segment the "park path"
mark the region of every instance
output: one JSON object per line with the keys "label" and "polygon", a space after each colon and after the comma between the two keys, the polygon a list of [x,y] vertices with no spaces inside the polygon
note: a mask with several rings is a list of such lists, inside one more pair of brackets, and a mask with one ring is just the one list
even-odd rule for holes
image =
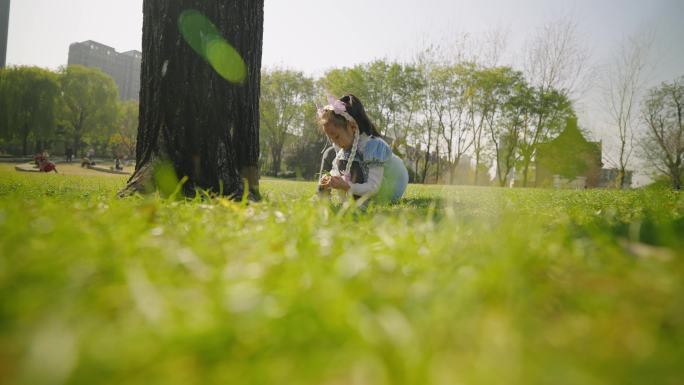
{"label": "park path", "polygon": [[[114,174],[105,172],[98,171],[86,168],[80,166],[80,162],[75,162],[73,163],[60,163],[56,164],[57,170],[59,174],[67,175],[86,176],[104,176],[122,178],[128,178],[129,175]],[[10,163],[2,163],[2,168],[15,169],[13,168],[19,164]],[[133,172],[134,168],[132,167],[125,167],[124,170],[128,172]],[[110,166],[105,164],[104,166],[108,167]]]}

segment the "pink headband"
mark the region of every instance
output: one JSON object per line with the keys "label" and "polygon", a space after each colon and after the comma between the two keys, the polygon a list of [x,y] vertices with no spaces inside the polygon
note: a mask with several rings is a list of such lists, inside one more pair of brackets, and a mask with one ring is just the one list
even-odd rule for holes
{"label": "pink headband", "polygon": [[318,108],[318,115],[320,119],[326,111],[333,111],[334,113],[343,117],[350,122],[355,122],[355,119],[346,111],[346,107],[345,103],[331,96],[328,96],[328,100],[329,104],[321,108]]}

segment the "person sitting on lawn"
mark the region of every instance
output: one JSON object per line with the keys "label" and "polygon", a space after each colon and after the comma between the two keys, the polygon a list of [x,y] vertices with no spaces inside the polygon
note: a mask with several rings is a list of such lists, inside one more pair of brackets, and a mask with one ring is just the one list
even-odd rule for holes
{"label": "person sitting on lawn", "polygon": [[[392,152],[390,147],[381,137],[375,126],[369,119],[361,102],[356,96],[349,94],[339,99],[329,98],[329,104],[318,110],[319,122],[327,136],[333,142],[333,147],[327,150],[323,158],[323,174],[319,182],[319,191],[340,190],[347,196],[372,198],[380,202],[398,202],[405,190],[408,183],[408,173],[403,161]],[[330,151],[337,153],[330,164],[330,170],[326,169],[326,158],[330,158]]]}
{"label": "person sitting on lawn", "polygon": [[42,172],[49,172],[53,171],[58,174],[55,164],[47,160],[47,159],[48,158],[42,157],[39,162],[39,170]]}
{"label": "person sitting on lawn", "polygon": [[38,153],[33,157],[34,163],[36,168],[40,168],[41,163],[46,160],[47,160],[44,154],[45,153]]}
{"label": "person sitting on lawn", "polygon": [[121,157],[117,155],[116,157],[115,155],[115,164],[114,169],[118,171],[124,170],[121,162]]}
{"label": "person sitting on lawn", "polygon": [[97,164],[86,155],[84,155],[81,160],[81,167],[95,166],[93,165]]}

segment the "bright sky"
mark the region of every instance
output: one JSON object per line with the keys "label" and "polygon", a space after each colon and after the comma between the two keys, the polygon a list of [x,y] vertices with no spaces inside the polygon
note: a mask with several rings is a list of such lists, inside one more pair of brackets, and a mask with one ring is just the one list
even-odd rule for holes
{"label": "bright sky", "polygon": [[[655,36],[653,50],[654,68],[649,75],[650,85],[684,76],[684,0],[431,0],[344,0],[332,1],[310,0],[265,0],[265,14],[263,62],[266,67],[278,66],[301,70],[312,75],[321,75],[327,68],[349,66],[379,58],[406,60],[414,56],[427,43],[444,44],[463,32],[478,37],[493,29],[506,30],[508,38],[506,61],[514,65],[519,62],[524,41],[546,22],[567,16],[577,23],[579,34],[591,53],[592,65],[606,65],[621,39],[645,28],[653,29]],[[66,64],[69,44],[86,40],[94,40],[113,47],[120,52],[141,48],[142,0],[11,0],[11,6],[7,60],[10,65],[34,65],[51,68]],[[587,106],[580,116],[580,125],[592,131],[596,139],[609,140],[610,134],[605,115],[597,105],[597,89],[590,89],[579,104]]]}

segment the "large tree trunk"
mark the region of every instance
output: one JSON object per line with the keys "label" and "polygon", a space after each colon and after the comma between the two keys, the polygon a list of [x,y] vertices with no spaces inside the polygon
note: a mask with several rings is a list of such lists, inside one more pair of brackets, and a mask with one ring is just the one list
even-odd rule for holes
{"label": "large tree trunk", "polygon": [[435,148],[437,157],[436,172],[436,180],[435,184],[439,184],[440,178],[441,169],[440,165],[441,165],[440,151],[439,147],[440,143],[439,135],[437,135],[436,142],[436,146]]}
{"label": "large tree trunk", "polygon": [[529,166],[531,162],[531,160],[529,160],[525,159],[524,161],[523,172],[523,181],[522,186],[524,187],[528,187],[528,180]]}
{"label": "large tree trunk", "polygon": [[431,127],[428,127],[428,140],[425,153],[424,166],[422,178],[422,184],[426,183],[429,165],[430,157],[431,136]]}
{"label": "large tree trunk", "polygon": [[671,169],[672,179],[672,183],[673,189],[678,191],[681,190],[682,186],[680,172],[681,174],[681,167],[674,167]]}
{"label": "large tree trunk", "polygon": [[81,152],[81,143],[80,136],[74,135],[73,139],[74,157],[78,157]]}
{"label": "large tree trunk", "polygon": [[422,184],[426,184],[426,180],[427,176],[429,163],[430,159],[430,155],[429,148],[425,151],[424,160],[424,164],[421,182]]}
{"label": "large tree trunk", "polygon": [[479,150],[475,152],[475,167],[473,181],[474,185],[478,185],[479,183],[479,172],[480,156],[480,152]]}
{"label": "large tree trunk", "polygon": [[[248,181],[251,198],[258,199],[259,113],[259,90],[263,32],[263,0],[143,0],[143,52],[141,78],[140,109],[136,154],[136,168],[121,196],[137,192],[150,192],[156,188],[153,177],[155,166],[167,162],[172,165],[178,177],[188,177],[182,192],[190,197],[199,189],[231,196],[242,195],[244,178]],[[179,29],[179,17],[186,10],[197,10],[214,24],[228,43],[240,54],[246,65],[246,77],[241,84],[228,82],[200,55],[185,41]]]}
{"label": "large tree trunk", "polygon": [[419,183],[419,176],[420,166],[419,164],[421,156],[421,153],[416,147],[413,152],[415,160],[415,164],[414,171],[415,169],[413,183]]}
{"label": "large tree trunk", "polygon": [[86,153],[81,154],[82,153],[81,148],[82,142],[83,133],[82,133],[84,118],[83,111],[81,108],[78,119],[73,125],[74,129],[73,139],[74,141],[74,155],[76,158],[80,154],[82,157]]}
{"label": "large tree trunk", "polygon": [[282,159],[282,145],[277,144],[271,146],[271,155],[272,159],[271,166],[271,172],[272,176],[277,177],[279,173]]}

